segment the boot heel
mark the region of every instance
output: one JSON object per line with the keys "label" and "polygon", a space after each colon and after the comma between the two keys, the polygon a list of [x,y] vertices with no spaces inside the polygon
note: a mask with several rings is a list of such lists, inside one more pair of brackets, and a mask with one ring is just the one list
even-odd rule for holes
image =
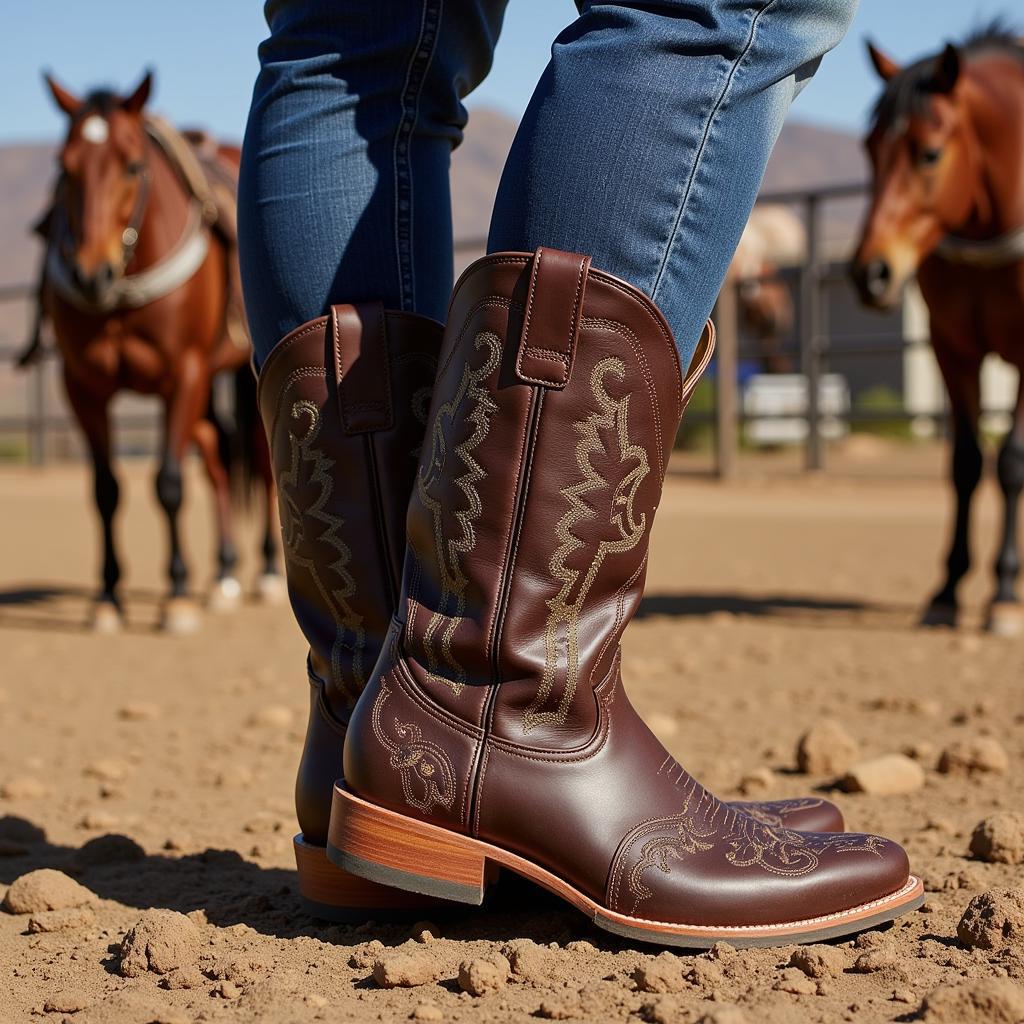
{"label": "boot heel", "polygon": [[378,883],[430,896],[476,905],[481,905],[488,877],[487,860],[470,839],[429,824],[412,819],[366,802],[339,785],[334,790],[327,854],[334,864],[351,873]]}

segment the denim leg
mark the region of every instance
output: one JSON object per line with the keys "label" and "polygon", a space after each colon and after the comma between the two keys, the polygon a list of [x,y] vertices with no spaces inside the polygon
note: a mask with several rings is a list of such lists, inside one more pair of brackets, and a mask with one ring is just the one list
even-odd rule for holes
{"label": "denim leg", "polygon": [[286,332],[338,302],[381,300],[388,306],[444,320],[453,274],[449,171],[451,151],[460,142],[467,115],[461,100],[488,72],[506,0],[270,0],[264,7],[271,35],[259,48],[260,64],[243,146],[238,215],[242,277],[257,366]]}
{"label": "denim leg", "polygon": [[519,129],[503,173],[490,229],[489,250],[530,250],[542,245],[591,254],[595,265],[628,281],[655,300],[672,328],[686,366],[713,305],[761,183],[765,167],[792,99],[813,73],[825,53],[840,41],[856,10],[856,0],[652,0],[648,2],[584,3],[581,16],[555,40],[551,57]]}

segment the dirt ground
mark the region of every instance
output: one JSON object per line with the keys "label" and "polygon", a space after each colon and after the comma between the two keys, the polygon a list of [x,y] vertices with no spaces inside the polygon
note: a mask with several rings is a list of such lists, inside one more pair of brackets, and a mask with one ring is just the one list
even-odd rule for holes
{"label": "dirt ground", "polygon": [[[0,469],[0,890],[35,868],[58,868],[87,890],[41,875],[36,888],[70,909],[0,915],[0,1023],[138,1024],[201,1021],[525,1021],[537,1019],[773,1024],[777,1022],[1024,1021],[1024,903],[1007,894],[987,902],[979,946],[957,937],[958,923],[972,898],[1022,886],[1021,761],[1024,756],[1024,643],[980,632],[999,509],[994,489],[986,483],[976,520],[978,567],[965,590],[967,610],[961,630],[924,632],[914,626],[922,602],[936,583],[950,509],[937,449],[893,452],[873,441],[832,458],[839,471],[815,480],[748,467],[744,480],[727,486],[673,472],[656,525],[647,598],[625,641],[626,686],[679,761],[723,796],[780,797],[828,789],[854,828],[879,831],[904,843],[928,890],[926,906],[887,929],[793,955],[796,947],[740,952],[723,945],[703,955],[671,954],[617,940],[533,889],[497,886],[489,906],[430,915],[431,923],[323,925],[301,914],[295,893],[291,788],[305,717],[304,648],[287,609],[248,604],[234,615],[206,616],[199,634],[176,638],[155,632],[164,548],[147,464],[126,467],[127,505],[118,524],[128,567],[129,628],[116,637],[94,635],[83,628],[97,556],[85,468]],[[923,787],[896,796],[834,793],[834,770],[797,773],[799,736],[829,718],[840,720],[861,758],[906,751],[925,769]],[[194,489],[186,528],[198,584],[207,579],[211,548],[205,495]],[[994,863],[969,853],[974,827],[997,813],[1003,825]],[[373,980],[375,962],[397,971],[401,954],[424,984],[386,989]],[[969,750],[964,757],[936,768],[948,749]],[[122,939],[145,917],[121,954]]]}

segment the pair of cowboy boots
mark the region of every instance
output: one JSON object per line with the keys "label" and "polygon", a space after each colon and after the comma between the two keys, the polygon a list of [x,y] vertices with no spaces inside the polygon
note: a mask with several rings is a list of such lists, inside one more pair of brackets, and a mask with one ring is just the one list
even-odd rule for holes
{"label": "pair of cowboy boots", "polygon": [[688,946],[812,941],[872,926],[919,905],[923,892],[900,846],[879,837],[844,833],[838,808],[819,800],[726,805],[709,794],[673,760],[633,710],[620,681],[619,639],[643,596],[649,537],[680,415],[714,348],[710,323],[684,378],[669,328],[654,305],[630,285],[591,267],[588,257],[543,249],[485,257],[468,269],[454,291],[447,327],[375,306],[341,306],[290,334],[269,358],[260,379],[260,401],[278,479],[289,588],[297,619],[310,643],[311,711],[297,785],[299,889],[310,910],[335,919],[415,907],[424,898],[478,903],[497,868],[506,867],[545,886],[612,932],[649,941]]}

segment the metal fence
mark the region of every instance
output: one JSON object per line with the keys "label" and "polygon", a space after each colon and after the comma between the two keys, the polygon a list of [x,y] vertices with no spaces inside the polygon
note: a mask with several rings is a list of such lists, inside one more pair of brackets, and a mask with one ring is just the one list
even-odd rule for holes
{"label": "metal fence", "polygon": [[[884,355],[899,356],[907,343],[902,331],[874,332],[867,339],[832,330],[828,317],[829,297],[835,288],[849,288],[844,270],[830,262],[823,246],[823,212],[828,203],[863,197],[866,187],[860,183],[799,191],[770,193],[760,197],[758,202],[782,204],[801,211],[806,235],[805,259],[795,272],[796,312],[795,347],[790,353],[807,381],[807,409],[800,417],[806,422],[804,467],[811,472],[823,468],[825,446],[818,403],[820,381],[834,361]],[[739,328],[738,281],[736,288],[724,289],[717,306],[718,349],[716,358],[714,409],[688,413],[688,423],[710,422],[715,428],[715,472],[724,478],[734,474],[745,416],[740,402],[739,369],[742,353]],[[75,427],[54,383],[54,353],[48,349],[45,359],[25,372],[25,413],[0,416],[0,438],[22,438],[25,459],[36,466],[45,462],[58,446],[65,453],[81,450],[68,439]],[[155,441],[159,421],[157,411],[124,411],[114,419],[117,432],[134,431],[142,438],[134,450],[142,450]],[[460,269],[486,250],[484,239],[467,239],[456,244],[456,264]],[[27,311],[34,299],[31,285],[0,287],[0,304],[23,303]],[[0,342],[0,364],[10,364],[21,350],[18,344]],[[872,419],[877,414],[851,409],[846,417],[850,424]],[[912,413],[896,409],[881,414],[886,420],[911,419]],[[57,437],[65,439],[63,446],[53,444]]]}

